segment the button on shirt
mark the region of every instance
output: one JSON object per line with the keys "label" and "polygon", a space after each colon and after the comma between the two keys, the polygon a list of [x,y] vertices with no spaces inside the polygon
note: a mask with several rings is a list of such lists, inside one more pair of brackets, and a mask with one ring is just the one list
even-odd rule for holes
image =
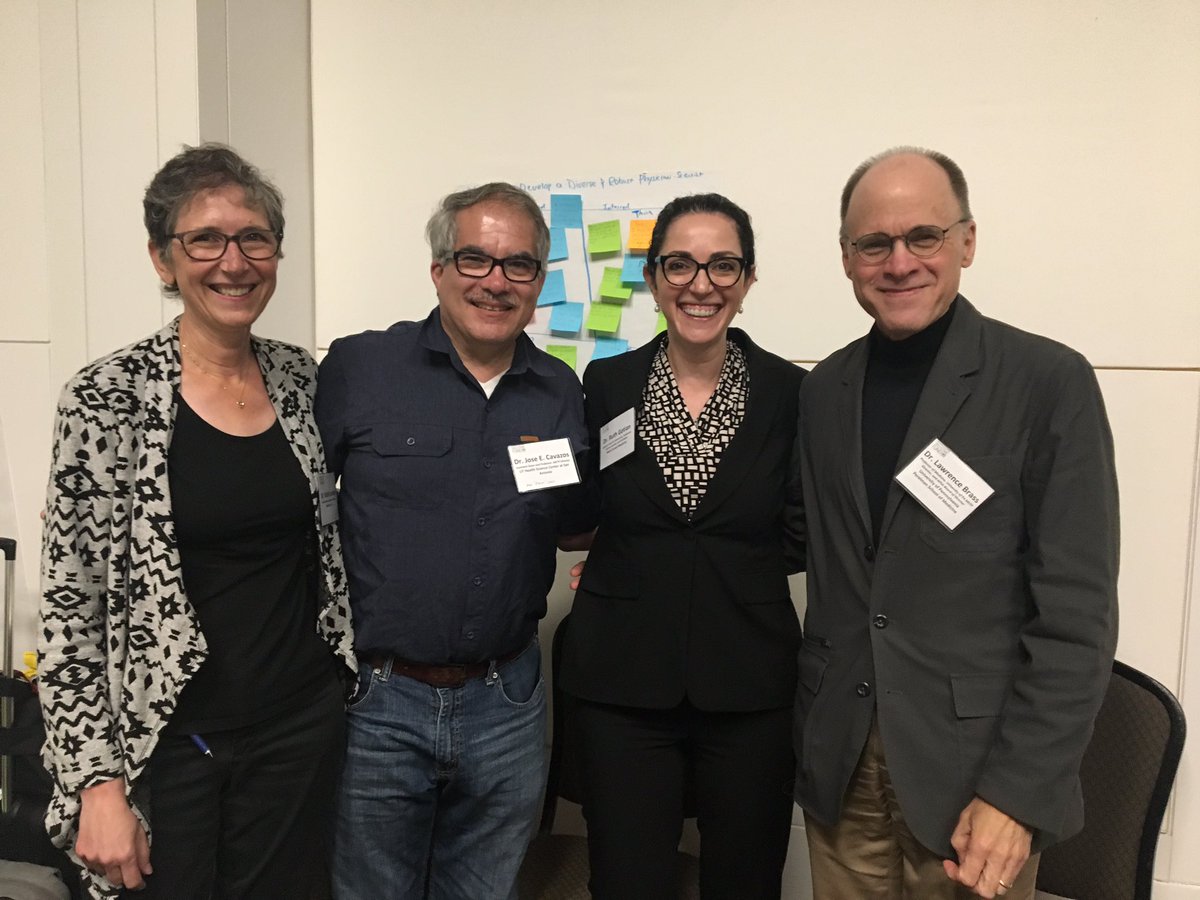
{"label": "button on shirt", "polygon": [[410,661],[435,664],[479,662],[517,650],[534,635],[555,573],[556,537],[591,530],[597,511],[589,493],[581,484],[518,494],[507,449],[527,436],[544,440],[569,437],[580,473],[587,473],[587,435],[580,384],[569,367],[540,350],[523,333],[518,336],[511,366],[489,398],[463,365],[442,326],[436,307],[424,322],[400,322],[383,332],[367,332],[335,341],[321,365],[315,410],[331,470],[340,477],[340,523],[359,653],[390,653]]}

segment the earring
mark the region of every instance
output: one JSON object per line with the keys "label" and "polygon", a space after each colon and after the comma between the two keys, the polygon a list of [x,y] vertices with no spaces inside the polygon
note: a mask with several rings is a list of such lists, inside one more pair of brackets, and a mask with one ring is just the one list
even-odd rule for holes
{"label": "earring", "polygon": [[654,307],[654,312],[657,313],[661,312],[659,305],[655,302],[653,309]]}
{"label": "earring", "polygon": [[738,314],[740,314],[744,313],[744,305],[739,304],[739,307]]}

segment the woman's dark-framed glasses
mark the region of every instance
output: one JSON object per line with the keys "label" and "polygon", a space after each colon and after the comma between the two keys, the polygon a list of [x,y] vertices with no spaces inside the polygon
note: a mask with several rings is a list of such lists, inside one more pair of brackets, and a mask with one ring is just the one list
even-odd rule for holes
{"label": "woman's dark-framed glasses", "polygon": [[474,278],[483,278],[490,274],[496,266],[500,266],[506,278],[513,283],[527,283],[536,280],[541,270],[541,262],[533,258],[522,256],[513,256],[502,258],[496,258],[476,251],[460,250],[452,254],[456,270],[462,275]]}
{"label": "woman's dark-framed glasses", "polygon": [[200,229],[169,235],[174,239],[179,240],[186,255],[195,261],[214,261],[220,259],[225,253],[228,245],[231,241],[237,244],[242,254],[247,258],[253,260],[268,260],[278,255],[283,234],[264,230],[254,229],[246,230],[234,235],[229,235],[214,230]]}
{"label": "woman's dark-framed glasses", "polygon": [[919,225],[902,235],[889,235],[881,232],[865,234],[849,244],[860,258],[869,263],[882,263],[891,256],[896,241],[902,240],[910,254],[919,258],[928,258],[934,256],[941,248],[950,229],[958,225],[971,221],[969,217],[958,220],[945,228],[932,225]]}
{"label": "woman's dark-framed glasses", "polygon": [[714,286],[725,287],[732,286],[740,279],[745,268],[745,259],[733,256],[725,256],[711,259],[706,263],[701,263],[689,256],[669,254],[657,257],[657,262],[666,281],[674,286],[685,286],[692,283],[699,271],[704,270],[708,279]]}

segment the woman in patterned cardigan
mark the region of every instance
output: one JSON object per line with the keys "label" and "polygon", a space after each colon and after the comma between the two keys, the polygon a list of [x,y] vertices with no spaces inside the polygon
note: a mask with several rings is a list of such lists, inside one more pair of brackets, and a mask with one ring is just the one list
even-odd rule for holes
{"label": "woman in patterned cardigan", "polygon": [[355,667],[335,505],[311,408],[316,368],[304,349],[252,336],[250,330],[274,291],[284,223],[281,195],[256,169],[225,146],[186,148],[156,175],[143,198],[150,257],[167,293],[182,298],[183,313],[159,333],[89,365],[66,384],[58,408],[43,542],[40,694],[49,733],[43,757],[57,784],[46,822],[51,837],[78,859],[91,897],[111,896],[145,885],[145,897],[303,897],[324,856],[325,830],[343,739],[342,674]]}

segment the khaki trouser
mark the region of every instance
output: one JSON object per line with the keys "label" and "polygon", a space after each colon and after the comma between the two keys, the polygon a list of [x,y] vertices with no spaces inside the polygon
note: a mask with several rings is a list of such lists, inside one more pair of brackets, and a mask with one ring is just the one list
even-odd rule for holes
{"label": "khaki trouser", "polygon": [[[889,777],[877,722],[873,722],[863,753],[848,787],[840,821],[829,828],[805,816],[815,900],[963,900],[977,896],[970,890],[950,880],[945,873],[941,857],[924,847],[907,828]],[[1012,886],[1003,896],[1005,900],[1034,900],[1038,859],[1036,855],[1027,862]]]}

